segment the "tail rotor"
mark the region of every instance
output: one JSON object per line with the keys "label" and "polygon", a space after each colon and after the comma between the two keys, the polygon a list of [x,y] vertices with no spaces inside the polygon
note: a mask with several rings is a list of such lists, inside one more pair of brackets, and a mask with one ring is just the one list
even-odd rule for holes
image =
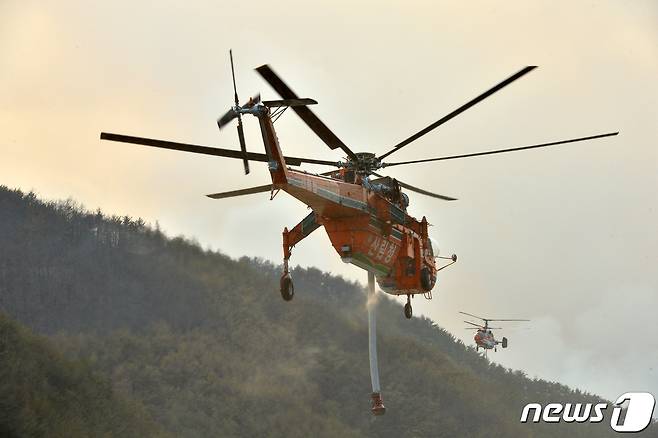
{"label": "tail rotor", "polygon": [[[234,70],[234,65],[232,53],[232,50],[229,51],[234,92],[234,98],[235,106],[231,108],[221,117],[217,121],[217,125],[220,130],[234,119],[238,119],[237,129],[240,146],[243,157],[243,162],[245,174],[249,174],[250,172],[245,139],[243,127],[240,110],[242,109],[239,104],[239,98],[237,93],[237,89]],[[249,102],[245,105],[245,108],[249,108],[260,102],[260,95],[258,95],[253,98],[250,98]]]}

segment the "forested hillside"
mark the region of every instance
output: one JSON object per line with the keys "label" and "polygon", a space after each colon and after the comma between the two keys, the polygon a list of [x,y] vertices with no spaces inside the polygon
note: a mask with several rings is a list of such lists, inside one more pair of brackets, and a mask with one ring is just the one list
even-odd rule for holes
{"label": "forested hillside", "polygon": [[[88,212],[72,203],[42,202],[33,195],[0,187],[0,305],[8,315],[48,338],[48,342],[68,358],[60,367],[77,367],[80,361],[112,383],[112,391],[144,408],[147,416],[172,435],[190,437],[221,436],[433,437],[552,436],[597,437],[614,435],[608,424],[519,424],[521,409],[527,402],[595,402],[598,397],[496,366],[423,317],[406,320],[398,304],[382,296],[378,303],[380,365],[386,416],[374,418],[370,413],[365,294],[359,285],[313,269],[294,269],[296,298],[287,304],[278,294],[279,267],[266,262],[244,258],[237,261],[181,238],[170,238],[139,220]],[[72,378],[55,390],[77,395],[80,383]],[[16,410],[24,409],[25,399],[18,397],[2,401]]]}
{"label": "forested hillside", "polygon": [[164,432],[153,421],[140,403],[117,394],[108,378],[92,371],[90,367],[82,362],[67,360],[47,342],[36,337],[0,313],[0,437],[19,437],[38,436],[61,437],[118,436],[126,437],[165,436]]}

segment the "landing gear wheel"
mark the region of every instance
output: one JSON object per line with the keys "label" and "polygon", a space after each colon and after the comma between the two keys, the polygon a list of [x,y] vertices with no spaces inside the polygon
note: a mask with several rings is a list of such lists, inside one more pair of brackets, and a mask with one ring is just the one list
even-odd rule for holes
{"label": "landing gear wheel", "polygon": [[412,310],[411,304],[410,303],[406,303],[404,307],[404,314],[407,319],[411,319],[413,315]]}
{"label": "landing gear wheel", "polygon": [[411,319],[413,314],[412,312],[412,308],[409,296],[408,297],[407,302],[404,307],[404,314],[407,319]]}
{"label": "landing gear wheel", "polygon": [[280,284],[280,291],[282,298],[286,301],[291,301],[294,296],[294,287],[293,282],[289,274],[285,274],[281,277]]}

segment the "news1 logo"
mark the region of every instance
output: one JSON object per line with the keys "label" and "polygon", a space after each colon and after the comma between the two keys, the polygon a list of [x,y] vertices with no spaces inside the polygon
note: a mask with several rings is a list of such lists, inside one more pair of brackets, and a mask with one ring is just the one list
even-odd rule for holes
{"label": "news1 logo", "polygon": [[[590,403],[583,404],[579,403],[574,404],[550,403],[543,407],[538,403],[529,403],[523,408],[520,420],[521,423],[528,423],[531,411],[533,411],[531,422],[536,423],[542,421],[546,423],[558,423],[562,421],[569,423],[583,423],[587,422],[598,423],[604,420],[604,412],[608,407],[607,403],[594,404]],[[617,432],[639,432],[643,430],[650,424],[655,406],[655,399],[653,395],[647,392],[627,392],[618,397],[615,402],[610,421],[611,428]],[[622,409],[621,405],[628,401],[628,405],[623,420],[620,420]]]}

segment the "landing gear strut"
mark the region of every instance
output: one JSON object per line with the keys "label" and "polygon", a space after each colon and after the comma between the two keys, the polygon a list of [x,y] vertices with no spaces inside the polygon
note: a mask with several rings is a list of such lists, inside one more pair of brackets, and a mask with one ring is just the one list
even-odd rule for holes
{"label": "landing gear strut", "polygon": [[286,301],[292,300],[294,293],[294,285],[289,270],[289,260],[291,256],[291,249],[298,243],[320,226],[316,219],[315,213],[313,211],[308,215],[290,231],[286,228],[282,232],[283,241],[283,272],[280,281],[280,290],[282,298]]}
{"label": "landing gear strut", "polygon": [[291,255],[289,240],[289,232],[286,227],[283,232],[283,247],[284,251],[283,268],[283,272],[281,276],[280,283],[280,291],[282,298],[286,301],[291,301],[294,296],[294,287],[292,279],[289,272],[289,259]]}
{"label": "landing gear strut", "polygon": [[407,302],[404,307],[404,314],[407,319],[411,319],[413,314],[410,299],[410,295],[407,295]]}

